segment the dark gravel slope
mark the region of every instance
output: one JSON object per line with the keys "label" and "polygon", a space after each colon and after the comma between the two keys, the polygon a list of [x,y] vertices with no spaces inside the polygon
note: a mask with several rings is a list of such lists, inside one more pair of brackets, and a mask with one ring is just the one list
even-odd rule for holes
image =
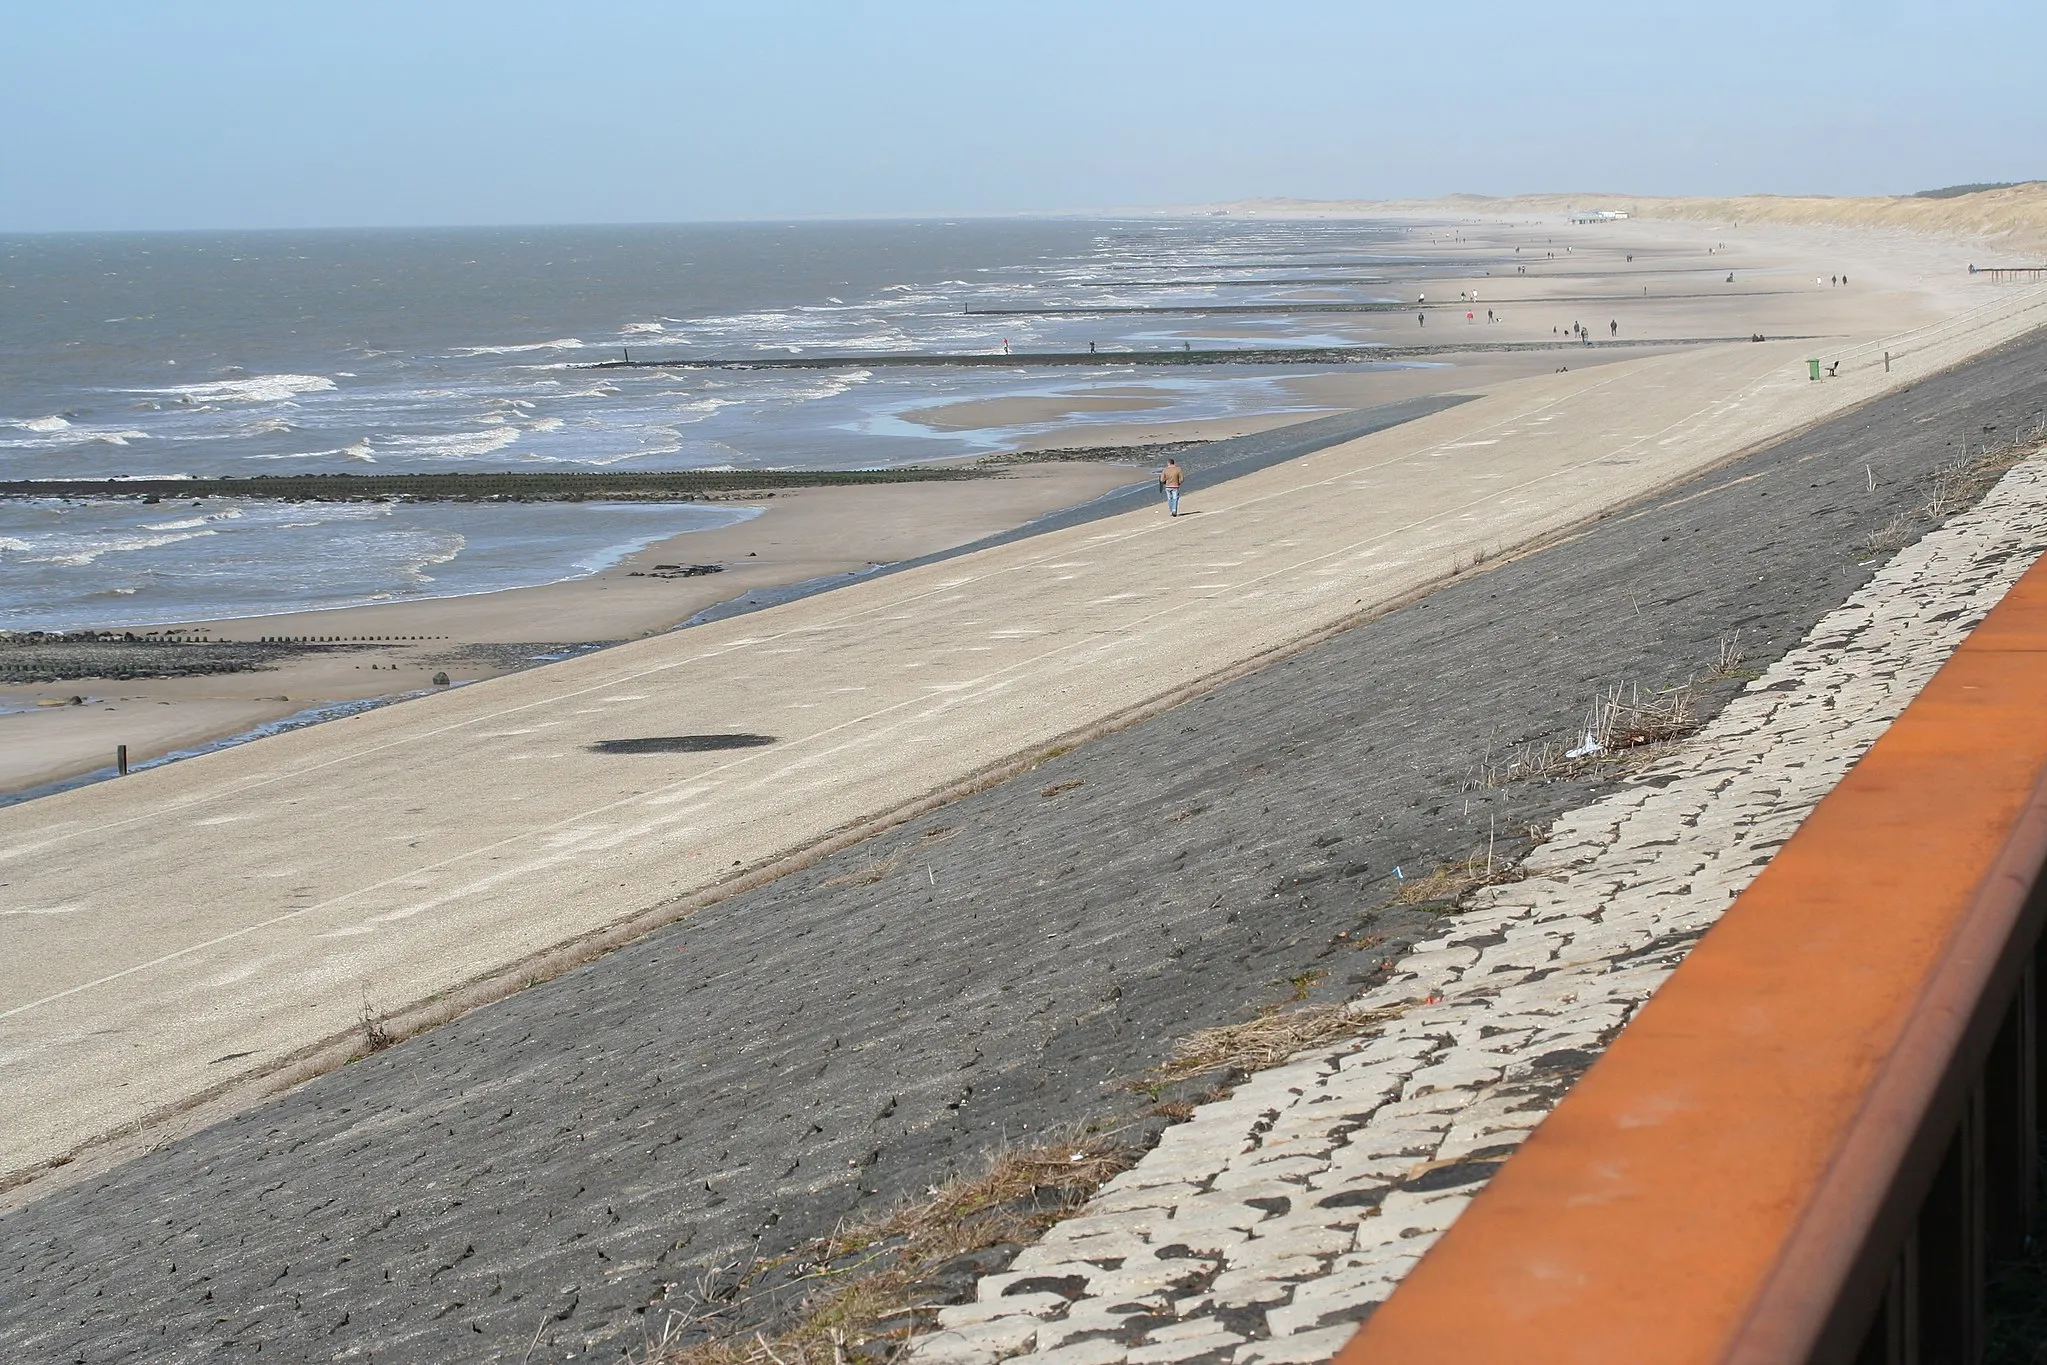
{"label": "dark gravel slope", "polygon": [[[1573,540],[1445,587],[1418,603],[756,892],[731,899],[598,962],[331,1075],[272,1103],[0,1218],[0,1358],[25,1361],[230,1359],[448,1361],[620,1353],[640,1341],[640,1312],[670,1284],[695,1289],[708,1269],[821,1232],[849,1212],[920,1189],[1000,1144],[1085,1118],[1131,1119],[1149,1104],[1127,1087],[1186,1031],[1243,1017],[1316,969],[1324,999],[1355,989],[1422,916],[1382,911],[1395,864],[1425,869],[1584,801],[1585,783],[1465,790],[1484,748],[1571,732],[1600,685],[1682,679],[1710,664],[1718,637],[1740,628],[1753,662],[1778,654],[1868,576],[1855,545],[1926,494],[1927,472],[1945,457],[2047,410],[2047,335],[1885,400],[1601,523]],[[1389,936],[1372,952],[1347,946],[1365,932]]]}

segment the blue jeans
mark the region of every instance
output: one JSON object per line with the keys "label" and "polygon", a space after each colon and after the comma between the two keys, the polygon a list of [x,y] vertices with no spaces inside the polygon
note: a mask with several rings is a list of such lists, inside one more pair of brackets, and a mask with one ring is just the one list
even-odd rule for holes
{"label": "blue jeans", "polygon": [[1177,487],[1166,487],[1165,492],[1169,515],[1177,516],[1181,489]]}

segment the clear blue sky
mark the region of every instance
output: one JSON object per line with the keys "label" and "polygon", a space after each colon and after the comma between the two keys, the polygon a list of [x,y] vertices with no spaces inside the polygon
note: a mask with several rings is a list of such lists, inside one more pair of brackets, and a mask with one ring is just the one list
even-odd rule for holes
{"label": "clear blue sky", "polygon": [[1864,0],[1446,3],[1442,0],[754,0],[527,3],[522,0],[0,0],[0,230],[651,221],[1064,210],[1187,203],[1251,196],[1402,197],[1454,191],[1901,192],[1958,182],[2047,177],[2047,108],[2038,65],[2047,45],[2047,4]]}

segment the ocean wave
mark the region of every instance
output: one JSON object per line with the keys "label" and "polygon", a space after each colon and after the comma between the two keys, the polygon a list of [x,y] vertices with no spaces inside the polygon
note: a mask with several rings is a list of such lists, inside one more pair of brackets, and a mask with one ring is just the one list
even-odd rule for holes
{"label": "ocean wave", "polygon": [[332,379],[322,376],[290,374],[276,374],[153,388],[133,389],[125,392],[172,398],[181,403],[268,402],[287,400],[299,394],[332,391],[337,387]]}
{"label": "ocean wave", "polygon": [[201,516],[160,523],[145,523],[140,529],[155,532],[162,532],[200,528],[216,522],[243,520],[245,513],[240,507],[228,507]]}
{"label": "ocean wave", "polygon": [[101,539],[56,535],[35,542],[12,537],[0,537],[0,550],[14,555],[19,562],[47,564],[64,567],[88,567],[105,555],[141,551],[219,534],[215,530],[201,529],[178,533],[144,536],[115,534]]}
{"label": "ocean wave", "polygon": [[487,431],[433,435],[389,436],[377,438],[377,445],[389,452],[415,453],[428,458],[464,458],[492,453],[516,442],[522,434],[518,428],[508,426]]}
{"label": "ocean wave", "polygon": [[29,419],[8,424],[27,431],[47,433],[63,431],[71,428],[72,423],[61,415],[50,415],[44,417]]}
{"label": "ocean wave", "polygon": [[96,428],[72,426],[68,424],[62,432],[50,432],[32,437],[0,440],[0,449],[43,451],[53,451],[84,444],[97,444],[125,446],[132,440],[149,440],[149,433],[129,428]]}
{"label": "ocean wave", "polygon": [[544,342],[491,346],[451,348],[450,354],[465,357],[526,353],[547,350],[580,349],[589,344],[577,338],[570,337]]}
{"label": "ocean wave", "polygon": [[[435,543],[416,552],[410,562],[398,566],[399,572],[409,581],[418,584],[430,584],[436,580],[425,571],[431,567],[453,561],[467,545],[467,538],[458,532],[447,532],[432,539]],[[408,537],[408,539],[425,539],[426,537]]]}
{"label": "ocean wave", "polygon": [[666,333],[662,322],[637,322],[627,324],[620,329],[620,335],[627,336],[660,335]]}

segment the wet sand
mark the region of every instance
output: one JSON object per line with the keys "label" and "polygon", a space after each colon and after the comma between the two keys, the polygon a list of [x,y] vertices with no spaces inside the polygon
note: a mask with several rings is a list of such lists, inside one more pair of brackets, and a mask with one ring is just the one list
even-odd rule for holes
{"label": "wet sand", "polygon": [[[473,595],[161,627],[205,632],[215,639],[398,637],[400,642],[341,646],[295,656],[273,669],[170,679],[96,679],[0,686],[0,793],[22,791],[109,767],[124,743],[134,764],[227,738],[331,702],[395,696],[432,688],[436,672],[458,685],[533,666],[535,656],[566,646],[640,638],[674,628],[706,608],[752,590],[847,574],[952,548],[1088,500],[1145,476],[1135,465],[1100,461],[1061,461],[1022,465],[999,478],[925,485],[897,484],[799,489],[752,501],[762,514],[731,527],[683,534],[652,545],[597,575],[544,586]],[[656,565],[721,564],[719,574],[674,578],[652,576]],[[45,705],[77,696],[83,705]]]}

